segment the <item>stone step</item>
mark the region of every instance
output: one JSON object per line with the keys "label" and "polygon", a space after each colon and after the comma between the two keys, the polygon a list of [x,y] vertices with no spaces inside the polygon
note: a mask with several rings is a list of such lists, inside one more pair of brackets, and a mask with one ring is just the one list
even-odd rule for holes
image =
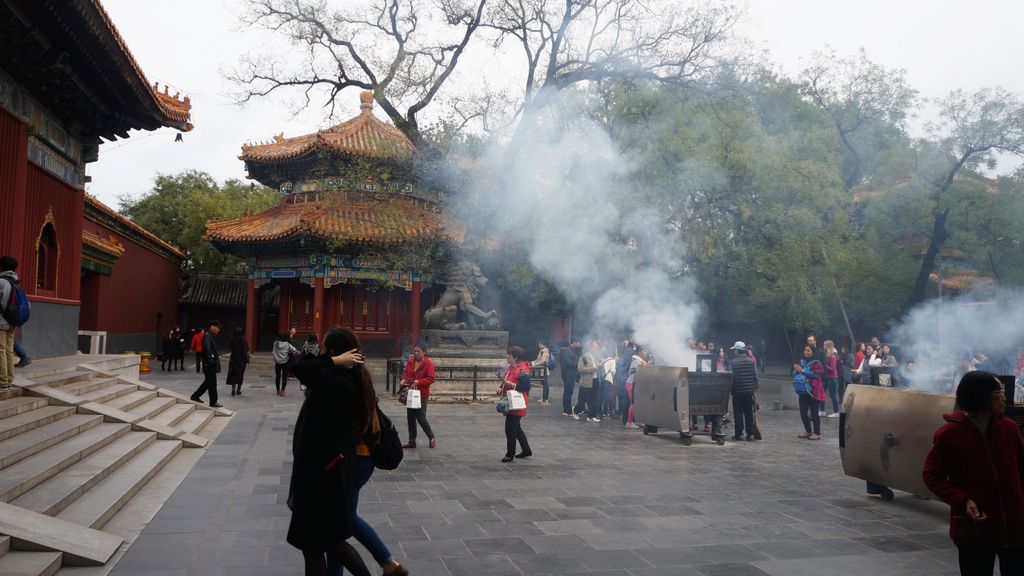
{"label": "stone step", "polygon": [[201,429],[215,417],[215,413],[210,410],[196,410],[172,427],[193,434],[198,434]]}
{"label": "stone step", "polygon": [[0,471],[51,446],[80,433],[87,429],[101,424],[103,420],[100,416],[84,414],[74,414],[67,417],[28,431],[8,439],[0,444]]}
{"label": "stone step", "polygon": [[50,479],[10,502],[14,505],[48,515],[52,516],[57,514],[131,459],[156,440],[156,433],[132,432],[117,439],[87,457],[65,469]]}
{"label": "stone step", "polygon": [[109,378],[98,377],[74,383],[59,387],[60,391],[75,395],[80,395],[116,384],[119,381],[115,378]]}
{"label": "stone step", "polygon": [[9,551],[10,547],[10,537],[5,535],[0,535],[0,558]]}
{"label": "stone step", "polygon": [[156,440],[125,464],[57,515],[57,518],[83,526],[99,529],[104,525],[154,476],[182,449],[182,442],[175,440]]}
{"label": "stone step", "polygon": [[[191,414],[196,409],[194,403],[176,403],[149,419],[158,424],[171,427],[175,427],[182,420]],[[168,399],[176,402],[172,397]]]}
{"label": "stone step", "polygon": [[123,538],[11,505],[0,502],[0,533],[11,536],[11,551],[56,551],[63,552],[63,566],[101,566],[109,561],[124,542]]}
{"label": "stone step", "polygon": [[100,403],[106,403],[120,396],[128,394],[138,390],[137,386],[130,384],[114,384],[109,386],[80,395],[81,398],[85,400]]}
{"label": "stone step", "polygon": [[128,412],[133,412],[132,409],[144,403],[157,396],[156,391],[142,390],[136,390],[118,397],[106,402],[104,402],[107,406]]}
{"label": "stone step", "polygon": [[9,417],[45,406],[49,403],[48,399],[39,397],[27,396],[18,396],[12,398],[0,401],[0,419]]}
{"label": "stone step", "polygon": [[0,401],[11,399],[18,397],[22,395],[22,390],[20,387],[20,382],[13,387],[0,390]]}
{"label": "stone step", "polygon": [[64,406],[43,406],[36,409],[5,418],[0,420],[0,442],[7,439],[74,414],[76,408]]}
{"label": "stone step", "polygon": [[93,379],[97,374],[90,370],[73,370],[52,375],[36,377],[31,380],[37,385],[48,385],[52,387],[60,387],[82,381]]}
{"label": "stone step", "polygon": [[172,406],[176,405],[176,400],[172,398],[161,397],[157,397],[155,392],[150,392],[153,396],[147,401],[129,410],[129,413],[141,416],[145,419],[150,419],[160,414]]}
{"label": "stone step", "polygon": [[53,576],[61,567],[63,553],[51,551],[36,551],[32,552],[14,551],[0,557],[0,575],[7,576]]}
{"label": "stone step", "polygon": [[0,472],[0,501],[9,502],[56,475],[60,472],[126,434],[130,431],[130,425],[118,423],[101,423],[7,468]]}

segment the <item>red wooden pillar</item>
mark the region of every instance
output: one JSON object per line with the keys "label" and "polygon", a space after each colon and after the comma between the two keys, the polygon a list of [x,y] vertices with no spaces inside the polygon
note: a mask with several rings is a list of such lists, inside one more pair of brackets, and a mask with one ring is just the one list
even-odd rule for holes
{"label": "red wooden pillar", "polygon": [[421,305],[420,298],[421,296],[420,281],[412,281],[410,305],[410,330],[413,343],[419,342],[420,334],[420,309]]}
{"label": "red wooden pillar", "polygon": [[314,279],[313,325],[314,331],[322,341],[324,333],[324,314],[325,292],[325,278],[319,277]]}
{"label": "red wooden pillar", "polygon": [[0,108],[0,224],[4,231],[4,238],[0,240],[0,255],[10,255],[19,260],[22,273],[28,269],[24,267],[31,254],[25,252],[25,239],[28,161],[27,157],[28,139],[28,126],[15,116]]}
{"label": "red wooden pillar", "polygon": [[291,282],[286,281],[281,284],[280,289],[278,323],[278,332],[287,332],[290,327],[291,291],[292,286]]}
{"label": "red wooden pillar", "polygon": [[255,352],[258,344],[257,337],[258,315],[258,292],[257,292],[254,279],[248,279],[247,285],[245,335],[251,351]]}

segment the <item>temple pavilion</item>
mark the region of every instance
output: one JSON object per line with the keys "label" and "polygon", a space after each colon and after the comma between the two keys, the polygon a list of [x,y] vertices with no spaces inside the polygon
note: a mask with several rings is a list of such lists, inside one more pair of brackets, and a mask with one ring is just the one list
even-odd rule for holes
{"label": "temple pavilion", "polygon": [[414,169],[418,149],[401,131],[373,115],[373,94],[362,92],[358,117],[308,135],[286,138],[280,133],[270,141],[243,145],[240,157],[250,177],[281,192],[278,205],[233,219],[207,222],[207,238],[219,250],[247,260],[246,336],[259,349],[268,349],[276,333],[294,326],[302,337],[312,331],[321,335],[334,324],[353,328],[364,342],[378,349],[390,349],[406,337],[417,340],[424,310],[443,287],[436,285],[451,247],[462,242],[463,227],[446,212],[443,193],[421,182]]}

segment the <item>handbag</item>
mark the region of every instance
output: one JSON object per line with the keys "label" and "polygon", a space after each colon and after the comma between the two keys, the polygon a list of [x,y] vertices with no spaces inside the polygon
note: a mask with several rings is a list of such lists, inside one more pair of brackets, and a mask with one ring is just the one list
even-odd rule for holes
{"label": "handbag", "polygon": [[523,393],[513,390],[507,391],[508,407],[511,410],[522,410],[526,409],[526,403]]}
{"label": "handbag", "polygon": [[421,398],[421,394],[420,390],[414,388],[407,391],[407,398],[406,407],[409,409],[418,409],[422,407]]}
{"label": "handbag", "polygon": [[498,413],[505,414],[509,409],[509,401],[507,395],[504,395],[500,397],[495,406],[495,408]]}
{"label": "handbag", "polygon": [[397,468],[403,459],[404,453],[399,435],[392,422],[377,405],[376,412],[380,427],[380,434],[378,442],[368,445],[373,463],[376,468],[387,470],[393,470]]}
{"label": "handbag", "polygon": [[398,398],[399,402],[403,404],[407,404],[408,400],[408,394],[409,386],[404,384],[400,386],[398,393]]}

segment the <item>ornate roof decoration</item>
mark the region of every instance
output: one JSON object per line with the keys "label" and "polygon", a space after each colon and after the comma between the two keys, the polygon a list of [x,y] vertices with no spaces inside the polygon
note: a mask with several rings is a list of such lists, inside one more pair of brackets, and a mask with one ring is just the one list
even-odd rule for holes
{"label": "ornate roof decoration", "polygon": [[239,159],[246,162],[265,163],[281,162],[300,158],[322,152],[331,152],[344,156],[375,159],[407,160],[415,154],[416,148],[406,135],[393,126],[376,118],[372,112],[373,92],[363,91],[360,97],[361,112],[358,116],[335,126],[310,134],[289,138],[280,133],[274,136],[272,140],[253,144],[244,144]]}
{"label": "ornate roof decoration", "polygon": [[90,194],[85,194],[84,215],[86,219],[99,223],[138,243],[155,252],[180,262],[188,256],[184,251],[161,239],[129,219],[107,206]]}
{"label": "ornate roof decoration", "polygon": [[385,199],[366,198],[342,202],[321,201],[305,203],[282,203],[260,211],[232,219],[208,222],[206,237],[220,248],[229,244],[277,241],[310,236],[341,242],[388,244],[421,241],[450,240],[461,243],[464,233],[462,226],[435,207],[407,197],[398,196]]}
{"label": "ornate roof decoration", "polygon": [[105,239],[100,236],[89,231],[83,230],[82,235],[83,244],[116,259],[124,255],[125,249],[123,245],[114,236],[110,235]]}

